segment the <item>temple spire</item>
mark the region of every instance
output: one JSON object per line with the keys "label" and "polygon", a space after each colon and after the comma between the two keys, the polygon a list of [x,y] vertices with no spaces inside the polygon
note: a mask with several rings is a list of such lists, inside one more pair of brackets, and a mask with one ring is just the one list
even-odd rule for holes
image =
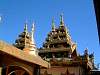
{"label": "temple spire", "polygon": [[88,55],[88,48],[86,48],[84,52],[84,55]]}
{"label": "temple spire", "polygon": [[39,53],[38,52],[36,48],[36,45],[34,41],[34,22],[32,25],[31,33],[31,37],[30,48],[30,52],[28,52],[32,55],[36,55],[35,56]]}
{"label": "temple spire", "polygon": [[22,50],[23,50],[27,51],[25,49],[29,47],[30,39],[29,32],[28,31],[27,22],[25,22],[24,25],[24,31],[20,34],[19,35],[18,39],[16,39],[15,44],[16,47]]}
{"label": "temple spire", "polygon": [[24,31],[24,32],[28,32],[28,30],[27,25],[28,27],[27,22],[25,22]]}
{"label": "temple spire", "polygon": [[34,43],[34,23],[32,24],[31,35],[31,41],[33,45]]}
{"label": "temple spire", "polygon": [[55,27],[54,18],[52,20],[52,31],[55,31]]}
{"label": "temple spire", "polygon": [[60,17],[60,26],[64,26],[63,14],[61,14]]}

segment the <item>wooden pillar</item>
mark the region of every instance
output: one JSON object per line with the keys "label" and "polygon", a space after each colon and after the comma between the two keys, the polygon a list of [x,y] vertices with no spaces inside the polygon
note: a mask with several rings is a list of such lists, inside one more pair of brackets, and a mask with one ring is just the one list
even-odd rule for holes
{"label": "wooden pillar", "polygon": [[34,74],[32,75],[40,75],[40,66],[39,65],[35,65],[34,72]]}
{"label": "wooden pillar", "polygon": [[0,75],[2,75],[2,67],[0,67]]}
{"label": "wooden pillar", "polygon": [[7,66],[6,69],[6,75],[8,75],[9,66]]}

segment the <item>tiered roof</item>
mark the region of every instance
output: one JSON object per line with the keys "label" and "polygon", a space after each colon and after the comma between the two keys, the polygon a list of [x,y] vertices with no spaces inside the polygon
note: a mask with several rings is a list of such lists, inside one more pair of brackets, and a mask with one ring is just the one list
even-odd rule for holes
{"label": "tiered roof", "polygon": [[29,47],[30,43],[30,38],[31,38],[27,29],[27,23],[25,23],[24,31],[19,35],[18,40],[17,38],[14,45],[18,48],[22,50],[27,47]]}
{"label": "tiered roof", "polygon": [[[69,33],[67,27],[66,29],[64,22],[63,17],[64,16],[60,15],[60,24],[58,28],[55,27],[54,18],[52,21],[52,31],[49,32],[47,37],[43,45],[43,49],[45,50],[52,51],[60,51],[61,49],[61,52],[63,48],[63,52],[65,49],[65,51],[69,51],[67,52],[71,54],[76,52],[76,44],[72,42],[74,41],[71,40],[71,37]],[[42,50],[41,52],[43,52]]]}
{"label": "tiered roof", "polygon": [[35,44],[34,39],[34,24],[33,22],[31,33],[29,33],[27,27],[27,23],[25,23],[24,31],[20,34],[18,38],[15,42],[14,46],[26,52],[29,52],[29,54],[36,55],[38,55],[38,51]]}
{"label": "tiered roof", "polygon": [[87,48],[84,53],[84,55],[82,55],[78,54],[77,50],[77,46],[72,40],[70,35],[68,31],[68,28],[65,27],[65,24],[63,19],[63,15],[60,15],[60,24],[58,28],[55,27],[54,18],[52,21],[52,30],[49,32],[45,41],[43,44],[43,46],[40,50],[39,55],[44,59],[50,62],[51,66],[58,65],[72,65],[70,66],[75,65],[73,66],[77,65],[75,66],[79,65],[83,65],[87,67],[87,64],[89,68],[93,69],[94,61],[93,62],[94,58],[94,56],[95,55],[91,54],[89,56]]}

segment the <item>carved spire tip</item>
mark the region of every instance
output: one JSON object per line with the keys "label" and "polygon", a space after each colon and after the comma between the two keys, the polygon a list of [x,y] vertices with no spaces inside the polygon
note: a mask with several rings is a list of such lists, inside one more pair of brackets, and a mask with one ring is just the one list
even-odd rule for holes
{"label": "carved spire tip", "polygon": [[25,22],[24,31],[27,32],[28,27],[26,26],[28,26],[27,21]]}
{"label": "carved spire tip", "polygon": [[60,15],[60,26],[64,26],[63,14],[62,12]]}
{"label": "carved spire tip", "polygon": [[55,27],[54,16],[52,19],[52,31],[55,31]]}

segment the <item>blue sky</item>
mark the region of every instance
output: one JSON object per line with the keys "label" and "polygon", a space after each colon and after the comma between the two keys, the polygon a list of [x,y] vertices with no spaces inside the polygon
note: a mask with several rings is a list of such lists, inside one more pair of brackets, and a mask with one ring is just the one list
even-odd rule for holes
{"label": "blue sky", "polygon": [[30,30],[33,20],[35,23],[35,40],[37,47],[41,47],[47,35],[47,34],[51,29],[51,25],[52,17],[54,17],[56,26],[58,27],[59,26],[59,22],[60,14],[63,13],[64,15],[64,20],[65,24],[68,28],[73,41],[77,43],[77,49],[79,53],[83,54],[85,48],[88,48],[89,52],[90,53],[94,52],[95,54],[95,64],[100,63],[100,54],[99,56],[100,50],[99,50],[100,48],[98,38],[96,22],[94,8],[93,9],[93,4],[92,0],[0,0],[0,16],[2,16],[2,20],[0,23],[0,39],[5,41],[11,44],[14,43],[15,40],[18,36],[23,30],[24,26],[24,24],[26,21],[27,19],[28,25],[28,29]]}

